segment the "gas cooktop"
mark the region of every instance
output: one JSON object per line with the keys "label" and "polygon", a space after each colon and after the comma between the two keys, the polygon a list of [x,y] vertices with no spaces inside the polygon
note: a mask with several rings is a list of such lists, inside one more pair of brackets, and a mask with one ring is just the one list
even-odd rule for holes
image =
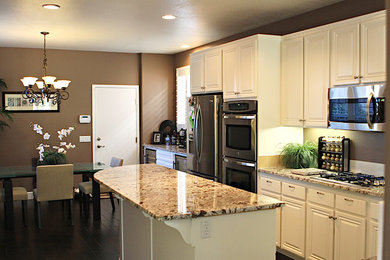
{"label": "gas cooktop", "polygon": [[320,176],[313,176],[312,178],[318,179],[324,181],[339,183],[350,185],[356,185],[364,187],[375,187],[384,186],[385,182],[383,177],[377,177],[373,175],[364,174],[360,173],[345,172],[339,173],[329,172],[325,172],[327,173],[321,173]]}

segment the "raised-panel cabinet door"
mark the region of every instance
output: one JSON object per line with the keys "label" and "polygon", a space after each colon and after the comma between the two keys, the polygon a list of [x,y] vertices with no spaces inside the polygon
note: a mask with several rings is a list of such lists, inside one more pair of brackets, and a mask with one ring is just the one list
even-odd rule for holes
{"label": "raised-panel cabinet door", "polygon": [[307,259],[319,260],[321,259],[325,260],[329,260],[333,259],[334,225],[334,219],[333,221],[334,211],[326,207],[319,206],[314,204],[308,203],[307,207],[306,245],[306,253]]}
{"label": "raised-panel cabinet door", "polygon": [[377,249],[378,251],[378,231],[379,229],[378,222],[374,220],[370,219],[368,222],[367,233],[367,239],[366,258],[377,256],[378,254]]}
{"label": "raised-panel cabinet door", "polygon": [[239,66],[238,89],[238,93],[239,97],[257,97],[257,60],[256,62],[257,56],[257,42],[255,39],[251,39],[251,40],[243,42],[239,44]]}
{"label": "raised-panel cabinet door", "polygon": [[281,248],[291,252],[292,253],[305,258],[305,217],[306,213],[305,208],[305,202],[287,197],[288,196],[283,196],[282,199],[285,203],[285,207],[282,207],[281,228]]}
{"label": "raised-panel cabinet door", "polygon": [[281,124],[284,126],[303,126],[303,37],[283,40],[281,44]]}
{"label": "raised-panel cabinet door", "polygon": [[203,92],[204,84],[204,57],[203,53],[200,53],[196,54],[192,54],[190,58],[190,80],[191,86],[190,86],[192,95],[193,94],[201,93]]}
{"label": "raised-panel cabinet door", "polygon": [[359,63],[360,65],[359,56],[359,24],[353,23],[351,24],[347,24],[336,28],[331,31],[331,85],[337,85],[359,83]]}
{"label": "raised-panel cabinet door", "polygon": [[368,82],[377,82],[386,80],[386,26],[385,15],[381,16],[375,17],[361,23],[361,82],[365,83]]}
{"label": "raised-panel cabinet door", "polygon": [[342,212],[336,211],[335,237],[335,241],[334,260],[351,260],[364,259],[365,255],[365,241],[366,219],[364,218]]}
{"label": "raised-panel cabinet door", "polygon": [[314,33],[304,37],[304,121],[304,125],[307,127],[327,127],[328,123],[328,102],[329,74],[329,62],[330,58],[329,53],[329,31],[323,31]]}
{"label": "raised-panel cabinet door", "polygon": [[222,50],[220,49],[214,49],[216,50],[206,51],[204,54],[204,77],[205,77],[204,81],[205,85],[205,91],[210,92],[221,92],[222,90]]}
{"label": "raised-panel cabinet door", "polygon": [[[281,219],[281,209],[280,207],[276,209],[276,246],[280,247],[281,243],[280,245],[281,239],[280,241],[281,235],[280,231]],[[264,191],[261,191],[261,194],[267,196],[280,200],[281,200],[281,195],[276,193]]]}
{"label": "raised-panel cabinet door", "polygon": [[228,45],[230,46],[223,47],[223,74],[222,72],[223,78],[223,91],[224,99],[228,99],[235,98],[236,96],[237,89],[236,89],[238,78],[237,80],[238,74],[238,49],[237,45]]}

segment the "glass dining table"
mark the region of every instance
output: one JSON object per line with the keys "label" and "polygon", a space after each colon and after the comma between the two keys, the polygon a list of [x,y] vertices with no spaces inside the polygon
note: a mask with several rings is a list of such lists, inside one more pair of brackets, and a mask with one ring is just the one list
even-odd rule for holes
{"label": "glass dining table", "polygon": [[[13,207],[12,180],[16,178],[27,178],[29,177],[34,178],[36,175],[36,167],[30,166],[7,166],[3,167],[0,167],[0,178],[3,182],[4,194],[4,207],[5,221],[7,226],[13,226],[13,214],[14,216]],[[94,180],[93,175],[97,172],[103,169],[110,168],[110,166],[104,164],[87,162],[88,163],[74,163],[74,175],[83,175],[83,181],[87,181],[90,177],[92,179],[93,209],[93,219],[98,221],[101,219],[100,198],[100,187],[99,183]]]}

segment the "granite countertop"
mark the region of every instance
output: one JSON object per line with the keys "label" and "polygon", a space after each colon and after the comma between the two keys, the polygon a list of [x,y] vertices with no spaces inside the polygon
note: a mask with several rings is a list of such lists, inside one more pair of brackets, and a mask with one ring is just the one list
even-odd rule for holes
{"label": "granite countertop", "polygon": [[384,193],[385,187],[363,187],[356,185],[351,185],[340,183],[335,183],[331,182],[323,181],[319,179],[311,178],[314,176],[304,176],[291,173],[293,169],[278,168],[272,167],[267,168],[259,168],[258,171],[279,176],[281,176],[296,180],[305,181],[311,183],[318,184],[338,189],[355,192],[369,195],[377,197],[384,197]]}
{"label": "granite countertop", "polygon": [[192,218],[207,216],[212,216],[237,213],[271,209],[281,207],[284,203],[275,199],[263,195],[259,195],[179,171],[173,170],[162,166],[151,164],[139,164],[105,169],[95,174],[94,177],[100,183],[109,187],[116,193],[157,220],[166,220]]}
{"label": "granite countertop", "polygon": [[160,150],[167,151],[178,154],[183,156],[187,156],[186,152],[187,152],[185,148],[179,148],[179,146],[173,145],[168,145],[168,146],[164,144],[144,144],[145,147]]}

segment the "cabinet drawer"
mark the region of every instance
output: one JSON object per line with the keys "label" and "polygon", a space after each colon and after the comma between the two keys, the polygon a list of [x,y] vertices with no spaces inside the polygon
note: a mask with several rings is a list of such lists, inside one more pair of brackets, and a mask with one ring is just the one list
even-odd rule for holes
{"label": "cabinet drawer", "polygon": [[157,155],[156,153],[157,160],[162,161],[173,162],[174,160],[174,153],[158,150],[157,151]]}
{"label": "cabinet drawer", "polygon": [[330,207],[334,207],[334,195],[333,193],[315,189],[309,188],[308,191],[308,200],[315,203]]}
{"label": "cabinet drawer", "polygon": [[282,194],[288,196],[299,199],[304,200],[305,200],[305,187],[298,185],[285,182],[283,182],[282,185]]}
{"label": "cabinet drawer", "polygon": [[272,191],[270,192],[280,193],[281,191],[281,182],[277,180],[267,178],[263,177],[261,177],[261,185],[260,189],[263,190]]}
{"label": "cabinet drawer", "polygon": [[337,209],[356,214],[363,216],[366,216],[366,201],[365,201],[358,199],[340,195],[336,195],[336,207]]}

